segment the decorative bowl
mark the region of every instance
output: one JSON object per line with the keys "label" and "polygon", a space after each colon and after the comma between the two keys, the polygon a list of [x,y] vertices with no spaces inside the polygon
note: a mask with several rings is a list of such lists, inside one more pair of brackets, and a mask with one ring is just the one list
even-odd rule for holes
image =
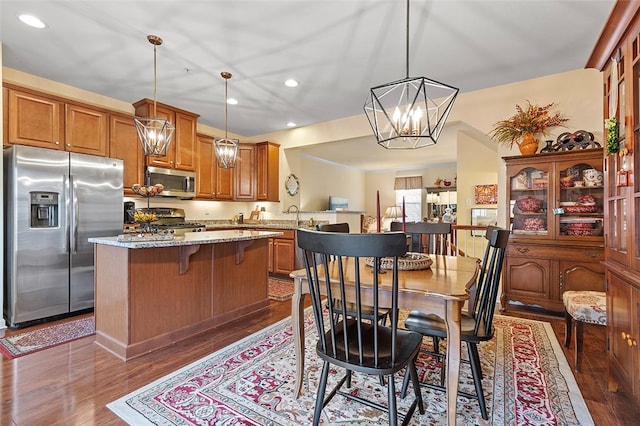
{"label": "decorative bowl", "polygon": [[528,198],[523,198],[516,201],[517,207],[523,212],[538,212],[542,205],[542,200],[532,197],[526,197]]}
{"label": "decorative bowl", "polygon": [[[398,258],[398,270],[415,270],[428,269],[434,261],[426,254],[411,252],[407,252],[406,254]],[[393,258],[381,258],[380,263],[380,269],[393,269]],[[366,265],[373,266],[374,260],[372,256],[365,259]]]}

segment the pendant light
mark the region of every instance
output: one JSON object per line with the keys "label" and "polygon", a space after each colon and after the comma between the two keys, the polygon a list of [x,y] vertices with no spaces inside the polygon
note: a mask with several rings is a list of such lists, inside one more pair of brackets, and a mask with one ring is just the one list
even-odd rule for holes
{"label": "pendant light", "polygon": [[409,25],[410,19],[409,0],[406,0],[406,78],[371,88],[365,104],[364,109],[378,143],[385,148],[392,149],[414,149],[435,144],[443,129],[459,89],[424,77],[409,77]]}
{"label": "pendant light", "polygon": [[157,90],[157,46],[161,45],[163,41],[160,37],[153,35],[148,35],[147,39],[154,47],[154,84],[153,113],[152,117],[145,118],[143,117],[135,117],[134,120],[145,157],[163,157],[167,155],[167,151],[173,136],[175,128],[168,120],[157,118],[156,102]]}
{"label": "pendant light", "polygon": [[225,168],[234,168],[236,163],[239,139],[229,139],[227,134],[228,114],[228,81],[232,76],[232,74],[228,72],[222,72],[221,75],[225,82],[225,137],[215,139],[214,144],[214,151],[218,167]]}

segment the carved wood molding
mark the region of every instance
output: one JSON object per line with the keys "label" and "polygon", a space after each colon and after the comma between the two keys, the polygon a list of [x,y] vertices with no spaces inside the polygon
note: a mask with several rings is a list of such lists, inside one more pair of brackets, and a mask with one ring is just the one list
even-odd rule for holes
{"label": "carved wood molding", "polygon": [[236,244],[236,264],[238,264],[242,263],[243,258],[245,249],[253,244],[255,242],[252,240],[246,240],[244,241],[237,241]]}
{"label": "carved wood molding", "polygon": [[199,251],[200,245],[198,244],[196,245],[180,246],[179,249],[178,274],[183,276],[188,271],[189,263],[190,256],[194,254]]}

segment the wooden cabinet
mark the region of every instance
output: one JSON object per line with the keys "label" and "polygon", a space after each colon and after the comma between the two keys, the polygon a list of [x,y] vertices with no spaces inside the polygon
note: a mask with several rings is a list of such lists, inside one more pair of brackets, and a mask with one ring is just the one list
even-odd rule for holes
{"label": "wooden cabinet", "polygon": [[256,199],[260,201],[279,201],[279,145],[271,142],[262,142],[256,144],[256,160],[257,164],[256,171],[256,180],[257,194]]}
{"label": "wooden cabinet", "polygon": [[109,119],[107,113],[86,107],[72,104],[65,104],[65,149],[68,151],[105,157],[109,155],[108,136],[108,125]]}
{"label": "wooden cabinet", "polygon": [[295,230],[285,230],[261,229],[265,231],[270,231],[283,232],[283,236],[269,238],[269,258],[268,269],[269,273],[280,274],[287,275],[295,269],[295,251],[296,247],[295,240]]}
{"label": "wooden cabinet", "polygon": [[238,147],[236,166],[234,171],[235,187],[235,200],[250,201],[256,199],[256,148],[255,144],[244,144],[240,143]]}
{"label": "wooden cabinet", "polygon": [[110,139],[110,157],[122,159],[124,167],[123,176],[124,194],[127,196],[138,196],[131,190],[131,186],[136,183],[144,184],[144,156],[132,116],[111,114],[109,119],[110,125],[110,129],[109,133]]}
{"label": "wooden cabinet", "polygon": [[[605,120],[616,118],[619,124],[619,136],[611,139],[618,142],[618,153],[603,154],[605,169],[605,262],[607,285],[607,313],[609,390],[623,389],[640,403],[640,354],[638,344],[640,340],[640,238],[640,186],[637,173],[640,168],[640,64],[640,2],[618,2],[615,5],[586,67],[600,69],[603,75],[604,111]],[[604,131],[605,138],[609,137],[605,126]],[[619,58],[616,64],[611,58]]]}
{"label": "wooden cabinet", "polygon": [[7,119],[4,125],[8,127],[8,143],[25,145],[53,149],[64,150],[64,106],[61,101],[41,95],[9,88],[8,93],[8,105]]}
{"label": "wooden cabinet", "polygon": [[602,149],[584,150],[504,158],[507,168],[507,192],[509,196],[508,215],[512,232],[508,246],[504,269],[503,293],[501,299],[502,307],[507,310],[525,308],[539,309],[556,313],[563,313],[562,293],[567,290],[591,289],[604,290],[604,268],[601,263],[604,259],[603,239],[604,209],[604,186],[600,183],[585,183],[583,176],[602,172]]}
{"label": "wooden cabinet", "polygon": [[4,96],[8,111],[5,116],[7,129],[5,133],[8,144],[18,144],[94,155],[109,156],[108,122],[108,112],[95,108],[65,101],[57,98],[36,92],[8,87]]}
{"label": "wooden cabinet", "polygon": [[[156,103],[156,117],[170,121],[175,127],[175,131],[173,139],[168,149],[167,156],[163,157],[150,157],[148,165],[160,167],[191,171],[195,171],[196,167],[195,157],[196,151],[196,138],[197,120],[199,115],[160,103]],[[154,113],[154,107],[153,100],[147,99],[143,99],[133,104],[135,109],[136,116],[143,117],[151,117]]]}
{"label": "wooden cabinet", "polygon": [[233,175],[234,169],[228,169],[218,168],[214,157],[213,138],[205,135],[198,135],[196,146],[197,157],[196,162],[196,198],[206,199],[229,200],[233,200]]}

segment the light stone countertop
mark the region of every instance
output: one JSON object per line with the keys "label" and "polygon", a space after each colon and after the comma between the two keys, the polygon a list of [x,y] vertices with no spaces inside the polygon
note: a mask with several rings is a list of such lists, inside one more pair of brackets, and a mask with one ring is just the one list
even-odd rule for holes
{"label": "light stone countertop", "polygon": [[261,231],[238,229],[240,230],[209,231],[184,233],[184,236],[176,236],[169,240],[162,239],[165,236],[139,236],[136,234],[129,234],[121,236],[111,237],[97,237],[89,238],[88,242],[93,243],[114,246],[133,249],[152,248],[194,245],[201,244],[210,244],[253,240],[265,238],[281,236],[283,232],[267,231]]}

